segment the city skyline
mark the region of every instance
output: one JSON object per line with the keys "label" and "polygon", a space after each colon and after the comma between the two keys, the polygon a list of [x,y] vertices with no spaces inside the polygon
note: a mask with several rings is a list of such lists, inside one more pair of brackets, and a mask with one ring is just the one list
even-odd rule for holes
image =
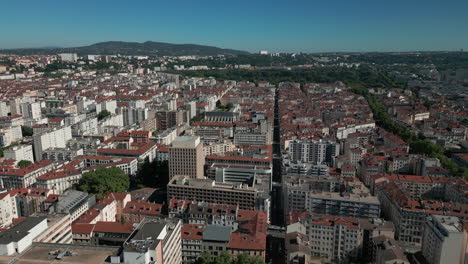
{"label": "city skyline", "polygon": [[353,4],[342,1],[295,1],[291,3],[276,1],[267,1],[224,3],[209,1],[193,3],[189,1],[180,1],[176,3],[130,3],[123,1],[93,3],[89,1],[81,1],[79,6],[56,1],[11,3],[4,7],[5,11],[0,20],[4,24],[9,25],[3,32],[3,39],[0,43],[0,49],[55,47],[78,47],[106,41],[122,41],[137,42],[154,41],[181,44],[189,43],[256,52],[263,50],[274,52],[363,52],[422,51],[457,51],[461,49],[468,49],[468,36],[461,33],[468,24],[468,17],[463,13],[468,7],[467,2],[454,0],[441,3],[437,1],[414,1],[410,2],[396,1],[389,3],[376,3],[369,1],[362,1],[358,4]]}

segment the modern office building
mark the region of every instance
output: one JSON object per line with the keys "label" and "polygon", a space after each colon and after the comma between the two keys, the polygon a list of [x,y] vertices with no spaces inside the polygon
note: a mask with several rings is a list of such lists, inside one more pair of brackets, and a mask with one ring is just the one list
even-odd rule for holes
{"label": "modern office building", "polygon": [[266,197],[264,192],[259,192],[256,188],[250,187],[244,184],[237,185],[233,184],[227,184],[217,183],[213,180],[207,179],[196,179],[180,176],[176,176],[168,183],[168,202],[172,199],[187,200],[217,204],[224,204],[237,205],[242,209],[257,210],[268,211],[269,205],[269,197]]}

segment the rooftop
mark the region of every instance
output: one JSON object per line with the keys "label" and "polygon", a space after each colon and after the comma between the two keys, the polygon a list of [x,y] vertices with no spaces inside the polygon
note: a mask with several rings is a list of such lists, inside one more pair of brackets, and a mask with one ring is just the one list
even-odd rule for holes
{"label": "rooftop", "polygon": [[203,240],[213,241],[224,242],[229,242],[230,238],[231,229],[229,226],[211,225],[207,225],[203,233]]}

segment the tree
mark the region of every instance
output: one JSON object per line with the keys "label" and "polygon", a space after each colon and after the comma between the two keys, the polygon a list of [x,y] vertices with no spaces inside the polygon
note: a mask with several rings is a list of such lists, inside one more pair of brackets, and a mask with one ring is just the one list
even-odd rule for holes
{"label": "tree", "polygon": [[102,110],[98,115],[97,117],[99,121],[100,120],[101,120],[111,115],[111,113],[110,112],[106,110]]}
{"label": "tree", "polygon": [[32,136],[33,134],[33,129],[31,127],[27,126],[21,126],[21,128],[23,136]]}
{"label": "tree", "polygon": [[135,178],[136,182],[132,186],[140,184],[147,187],[160,187],[160,188],[164,187],[168,184],[169,180],[169,176],[168,161],[162,161],[154,160],[150,162],[148,158],[141,164],[138,170]]}
{"label": "tree", "polygon": [[115,167],[109,168],[99,168],[94,171],[84,173],[77,186],[77,189],[88,193],[95,194],[98,199],[104,197],[107,193],[114,192],[126,192],[130,184],[130,180],[128,176],[122,169]]}
{"label": "tree", "polygon": [[198,264],[262,264],[264,263],[260,258],[256,257],[252,257],[246,254],[240,254],[235,257],[233,257],[226,252],[222,252],[220,256],[215,257],[211,255],[207,252],[205,252],[193,263]]}
{"label": "tree", "polygon": [[20,160],[17,165],[18,165],[19,168],[25,168],[32,164],[32,162],[28,160]]}

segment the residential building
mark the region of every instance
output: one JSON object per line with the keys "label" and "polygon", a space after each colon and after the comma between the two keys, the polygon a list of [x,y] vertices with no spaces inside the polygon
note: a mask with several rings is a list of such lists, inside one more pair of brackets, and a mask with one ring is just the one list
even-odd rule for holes
{"label": "residential building", "polygon": [[181,231],[182,221],[174,219],[148,219],[143,221],[124,243],[122,255],[124,263],[144,264],[157,263],[179,264],[182,263]]}
{"label": "residential building", "polygon": [[33,150],[32,145],[18,145],[20,146],[15,146],[8,149],[4,151],[4,155],[5,159],[13,159],[17,161],[26,160],[32,162],[34,162]]}
{"label": "residential building", "polygon": [[422,243],[422,253],[427,262],[431,264],[456,263],[461,264],[465,263],[465,256],[467,251],[468,235],[463,228],[463,224],[458,217],[437,215],[431,215],[427,220],[425,224]]}

